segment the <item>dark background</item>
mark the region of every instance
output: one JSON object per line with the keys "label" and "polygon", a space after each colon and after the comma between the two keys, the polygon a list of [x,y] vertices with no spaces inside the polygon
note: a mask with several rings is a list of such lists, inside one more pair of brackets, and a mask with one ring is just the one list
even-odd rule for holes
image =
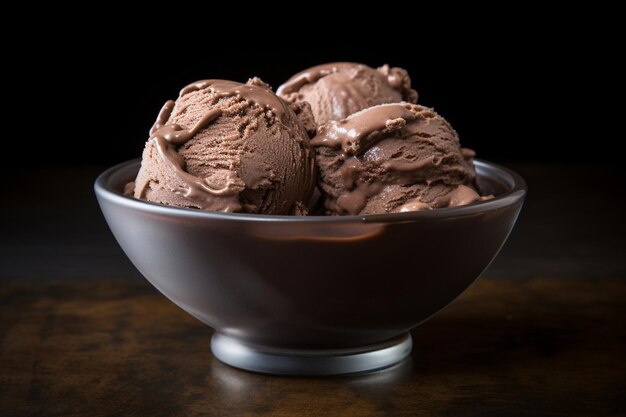
{"label": "dark background", "polygon": [[[97,33],[87,27],[94,22],[83,21],[81,31],[51,31],[28,47],[20,46],[11,57],[18,73],[6,86],[17,91],[11,107],[23,116],[20,126],[5,124],[3,178],[7,179],[0,208],[0,278],[6,280],[39,279],[43,280],[140,278],[111,236],[95,202],[92,185],[98,173],[112,165],[141,155],[148,131],[164,101],[176,97],[182,86],[202,78],[222,78],[242,81],[257,75],[276,88],[291,75],[314,64],[337,61],[356,61],[376,67],[386,63],[408,69],[421,104],[433,107],[456,127],[463,145],[477,150],[478,157],[508,166],[520,172],[530,184],[528,199],[517,226],[505,248],[486,274],[493,276],[624,277],[625,229],[624,162],[619,144],[624,139],[618,124],[621,119],[618,88],[619,56],[614,27],[608,23],[590,33],[577,20],[555,30],[553,16],[531,20],[504,20],[461,27],[450,25],[425,27],[421,18],[408,31],[365,32],[358,37],[331,30],[305,37],[301,29],[279,27],[255,29],[241,24],[250,39],[238,44],[212,26],[203,34],[172,33],[173,29],[156,24],[140,38],[112,32]],[[296,48],[280,41],[284,36],[295,37]]]}
{"label": "dark background", "polygon": [[[69,45],[54,50],[49,62],[41,62],[52,78],[41,87],[46,96],[46,113],[52,110],[58,131],[53,133],[64,137],[65,147],[48,134],[32,136],[33,160],[45,166],[100,164],[108,165],[139,156],[151,125],[164,101],[176,97],[182,87],[198,79],[219,78],[245,82],[249,77],[258,76],[276,88],[294,73],[311,66],[334,61],[362,62],[374,67],[387,63],[408,69],[421,104],[433,107],[458,129],[463,145],[475,149],[480,157],[501,162],[583,163],[618,162],[618,153],[598,144],[611,140],[609,128],[613,123],[606,113],[611,111],[599,99],[600,94],[613,93],[614,86],[607,77],[617,70],[611,63],[617,52],[598,48],[598,40],[575,32],[554,36],[539,32],[501,26],[485,32],[460,31],[454,40],[448,42],[428,32],[412,41],[403,36],[385,38],[302,42],[301,48],[276,45],[261,37],[251,44],[239,45],[207,40],[190,44],[132,40],[110,41],[97,40],[88,48]],[[50,48],[59,48],[59,40]]]}

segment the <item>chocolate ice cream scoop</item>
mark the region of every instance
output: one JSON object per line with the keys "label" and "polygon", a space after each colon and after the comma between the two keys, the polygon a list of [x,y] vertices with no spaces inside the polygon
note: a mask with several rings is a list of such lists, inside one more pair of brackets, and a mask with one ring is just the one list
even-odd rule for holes
{"label": "chocolate ice cream scoop", "polygon": [[320,174],[320,187],[325,197],[325,206],[329,214],[373,214],[423,210],[468,204],[481,198],[473,185],[475,174],[471,159],[473,152],[462,152],[457,133],[445,120],[431,109],[410,103],[378,105],[361,111],[338,121],[331,121],[319,127],[317,135],[310,144],[315,148]]}
{"label": "chocolate ice cream scoop", "polygon": [[411,88],[411,82],[406,70],[399,68],[385,66],[375,69],[362,64],[352,63],[331,63],[310,68],[295,75],[278,88],[277,94],[290,102],[308,102],[311,106],[315,120],[319,125],[332,120],[340,120],[356,112],[374,105],[404,101],[417,102],[417,92]]}
{"label": "chocolate ice cream scoop", "polygon": [[294,112],[285,101],[274,94],[267,85],[258,79],[253,79],[245,84],[222,80],[204,80],[189,85],[182,90],[176,102],[167,101],[152,129],[143,154],[142,165],[135,182],[134,197],[168,205],[214,211],[274,214],[292,214],[301,212],[309,199],[315,186],[315,169],[313,153],[310,149],[307,133]]}

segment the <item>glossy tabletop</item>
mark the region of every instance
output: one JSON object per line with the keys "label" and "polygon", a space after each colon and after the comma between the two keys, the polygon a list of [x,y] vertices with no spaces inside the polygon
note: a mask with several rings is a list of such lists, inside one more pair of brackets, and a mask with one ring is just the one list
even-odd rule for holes
{"label": "glossy tabletop", "polygon": [[211,330],[173,305],[146,283],[80,283],[40,286],[18,285],[4,286],[0,292],[0,322],[4,330],[0,344],[2,366],[0,398],[4,415],[71,416],[378,416],[445,415],[484,416],[623,415],[626,338],[623,322],[626,282],[615,280],[601,281],[539,279],[527,280],[485,279],[478,282],[451,307],[413,331],[414,349],[410,359],[391,369],[361,376],[326,378],[300,378],[267,376],[233,369],[217,361],[209,351]]}

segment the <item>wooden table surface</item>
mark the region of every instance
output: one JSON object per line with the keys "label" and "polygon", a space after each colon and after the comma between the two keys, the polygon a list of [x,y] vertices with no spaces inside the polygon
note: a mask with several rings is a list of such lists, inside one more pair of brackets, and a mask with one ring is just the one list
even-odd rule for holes
{"label": "wooden table surface", "polygon": [[236,370],[217,361],[208,348],[211,330],[170,303],[147,283],[122,281],[49,284],[7,283],[0,285],[0,415],[5,416],[252,416],[450,416],[454,415],[473,416],[617,416],[626,414],[626,333],[624,329],[626,282],[622,280],[510,279],[482,279],[447,309],[413,331],[414,349],[411,358],[396,367],[368,375],[332,378],[301,378],[268,376]]}

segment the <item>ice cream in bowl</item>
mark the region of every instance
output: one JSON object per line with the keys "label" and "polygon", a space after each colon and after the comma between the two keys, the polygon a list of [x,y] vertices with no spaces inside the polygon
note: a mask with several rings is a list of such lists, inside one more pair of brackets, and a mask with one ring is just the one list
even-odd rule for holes
{"label": "ice cream in bowl", "polygon": [[457,132],[431,108],[418,105],[406,71],[386,66],[376,69],[359,64],[338,63],[321,66],[299,73],[273,93],[268,85],[255,78],[246,83],[208,79],[184,87],[176,101],[167,101],[153,126],[141,160],[132,160],[109,169],[97,178],[94,188],[105,218],[123,250],[145,278],[174,303],[215,330],[210,346],[217,359],[236,367],[257,372],[292,375],[331,375],[363,372],[388,367],[404,359],[412,351],[409,330],[447,306],[476,279],[496,255],[513,227],[527,190],[521,176],[495,164],[474,160],[474,152],[461,148]]}

